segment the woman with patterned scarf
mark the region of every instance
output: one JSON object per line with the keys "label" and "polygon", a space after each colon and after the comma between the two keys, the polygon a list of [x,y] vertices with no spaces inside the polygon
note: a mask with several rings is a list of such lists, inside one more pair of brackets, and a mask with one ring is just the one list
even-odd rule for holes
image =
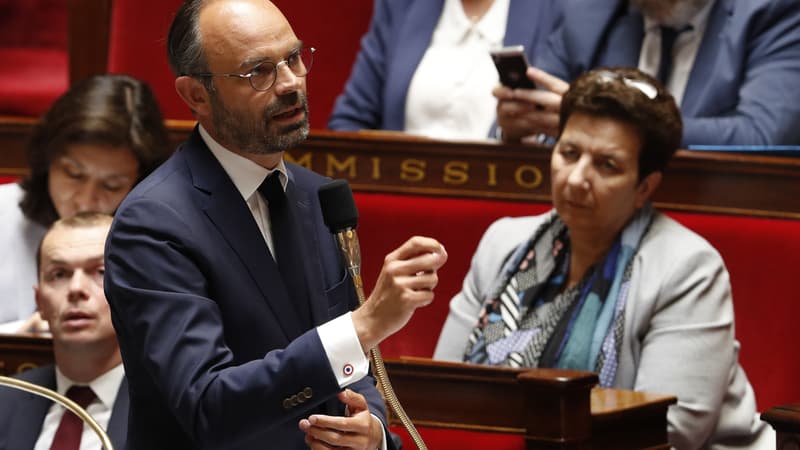
{"label": "woman with patterned scarf", "polygon": [[679,399],[668,411],[669,443],[679,449],[710,448],[775,448],[773,430],[758,418],[753,390],[738,362],[739,343],[735,340],[733,309],[728,273],[719,254],[706,240],[652,208],[649,201],[682,137],[682,120],[674,100],[659,82],[635,69],[598,69],[577,78],[563,98],[560,113],[560,136],[551,156],[551,187],[554,209],[540,216],[500,219],[488,228],[478,247],[460,293],[453,300],[433,358],[516,367],[553,367],[598,372],[601,386],[673,394]]}

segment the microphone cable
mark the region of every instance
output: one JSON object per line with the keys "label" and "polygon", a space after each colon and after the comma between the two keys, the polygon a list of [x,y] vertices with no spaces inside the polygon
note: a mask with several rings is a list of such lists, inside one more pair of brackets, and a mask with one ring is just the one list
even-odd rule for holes
{"label": "microphone cable", "polygon": [[[366,300],[363,287],[363,283],[360,272],[361,260],[360,248],[355,228],[357,224],[358,214],[349,184],[344,180],[338,179],[321,186],[318,193],[323,215],[324,222],[335,236],[341,250],[345,263],[353,281],[360,306],[364,304]],[[390,382],[380,350],[377,345],[370,349],[370,359],[377,382],[384,399],[388,404],[391,410],[400,421],[419,450],[428,450],[419,433],[400,403]]]}

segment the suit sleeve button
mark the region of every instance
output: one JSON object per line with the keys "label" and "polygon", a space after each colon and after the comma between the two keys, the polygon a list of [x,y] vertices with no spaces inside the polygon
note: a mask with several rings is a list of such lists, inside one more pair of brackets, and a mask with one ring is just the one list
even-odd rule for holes
{"label": "suit sleeve button", "polygon": [[313,388],[307,387],[303,389],[303,394],[309,399],[311,398],[313,393],[312,389]]}
{"label": "suit sleeve button", "polygon": [[292,405],[291,404],[290,399],[287,398],[283,400],[283,407],[287,410],[291,409]]}

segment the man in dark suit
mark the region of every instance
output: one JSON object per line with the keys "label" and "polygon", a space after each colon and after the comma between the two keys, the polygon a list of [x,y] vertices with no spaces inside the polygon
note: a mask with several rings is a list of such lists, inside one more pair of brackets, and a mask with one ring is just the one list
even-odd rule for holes
{"label": "man in dark suit", "polygon": [[539,133],[555,136],[562,95],[566,91],[568,82],[591,68],[615,66],[636,67],[660,79],[679,103],[684,123],[683,145],[761,145],[800,144],[800,45],[800,8],[795,0],[565,0],[563,21],[534,62],[536,69],[529,70],[529,75],[542,89],[537,91],[496,88],[498,121],[504,140],[513,141]]}
{"label": "man in dark suit", "polygon": [[344,447],[374,449],[387,444],[383,402],[368,372],[367,350],[402,327],[417,308],[432,302],[437,269],[445,263],[447,253],[437,241],[416,236],[388,255],[375,288],[364,306],[349,314],[358,302],[333,238],[323,223],[316,191],[327,179],[282,159],[283,151],[303,141],[309,131],[305,81],[314,52],[296,37],[285,17],[273,4],[262,0],[187,1],[180,6],[170,29],[168,47],[177,92],[195,114],[200,125],[170,159],[132,191],[117,211],[106,249],[106,290],[131,390],[131,410],[127,445],[135,449],[250,448],[286,449]]}
{"label": "man in dark suit", "polygon": [[[113,218],[105,214],[83,213],[71,218],[57,221],[42,239],[39,255],[39,285],[34,289],[38,310],[47,322],[52,336],[55,365],[40,367],[21,373],[20,378],[70,396],[74,386],[88,386],[92,392],[87,399],[86,410],[108,433],[116,449],[125,449],[129,401],[120,352],[103,289],[104,264],[103,259],[104,243]],[[47,448],[63,439],[62,418],[66,414],[64,408],[45,398],[21,391],[0,387],[0,442],[0,449],[16,450]],[[88,425],[83,425],[81,449],[101,449],[101,442]]]}

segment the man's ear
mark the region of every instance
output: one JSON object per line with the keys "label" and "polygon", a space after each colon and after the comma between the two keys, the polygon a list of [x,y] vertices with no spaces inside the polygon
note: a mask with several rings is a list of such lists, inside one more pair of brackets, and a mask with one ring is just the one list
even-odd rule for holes
{"label": "man's ear", "polygon": [[660,184],[663,176],[661,171],[656,171],[649,174],[641,181],[637,187],[636,204],[635,202],[636,208],[642,207],[647,200],[651,197],[653,193]]}
{"label": "man's ear", "polygon": [[37,308],[37,310],[45,321],[48,319],[48,314],[45,309],[46,305],[44,300],[42,297],[41,289],[39,285],[34,285],[33,287],[35,300]]}
{"label": "man's ear", "polygon": [[192,111],[199,116],[205,116],[210,114],[209,94],[204,85],[196,78],[188,76],[180,76],[175,79],[175,88],[177,93]]}

